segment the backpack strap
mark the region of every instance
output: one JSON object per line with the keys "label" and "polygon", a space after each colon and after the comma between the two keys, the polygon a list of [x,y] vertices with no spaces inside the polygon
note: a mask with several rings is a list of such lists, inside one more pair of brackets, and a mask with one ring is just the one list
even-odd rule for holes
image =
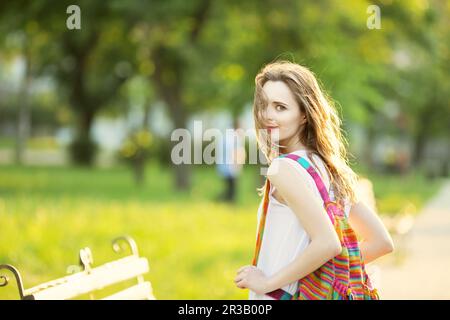
{"label": "backpack strap", "polygon": [[[327,189],[322,179],[313,166],[304,158],[300,156],[293,154],[283,154],[278,157],[281,158],[288,158],[300,164],[310,175],[313,179],[323,201],[325,209],[330,205],[337,205],[337,203],[331,200]],[[328,212],[331,210],[326,210],[327,213],[334,226],[335,222],[335,218],[332,213]]]}
{"label": "backpack strap", "polygon": [[266,218],[269,201],[270,182],[267,178],[265,182],[265,187],[263,199],[263,209],[262,214],[259,221],[258,231],[257,236],[255,249],[254,256],[252,263],[252,265],[256,266],[257,264],[258,259],[264,232]]}

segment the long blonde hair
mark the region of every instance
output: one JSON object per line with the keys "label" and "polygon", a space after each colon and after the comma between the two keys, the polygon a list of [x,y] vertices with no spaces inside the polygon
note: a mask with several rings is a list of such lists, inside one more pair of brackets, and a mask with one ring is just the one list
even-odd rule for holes
{"label": "long blonde hair", "polygon": [[264,110],[268,104],[262,88],[267,81],[282,81],[289,87],[302,113],[306,115],[306,122],[303,128],[298,134],[299,140],[307,147],[309,154],[316,153],[323,161],[330,177],[330,182],[333,186],[336,199],[343,201],[348,198],[352,203],[356,202],[355,186],[357,179],[355,172],[349,167],[346,146],[347,142],[341,130],[341,120],[333,103],[321,88],[313,73],[306,67],[287,61],[277,61],[264,66],[255,78],[255,88],[253,110],[257,142],[259,147],[266,157],[269,164],[275,157],[279,156],[279,145],[271,141],[270,136],[266,132],[266,122],[264,116]]}

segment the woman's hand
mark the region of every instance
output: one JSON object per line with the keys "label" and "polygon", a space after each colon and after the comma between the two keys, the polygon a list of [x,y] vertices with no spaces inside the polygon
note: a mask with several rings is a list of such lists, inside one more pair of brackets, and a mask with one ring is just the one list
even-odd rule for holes
{"label": "woman's hand", "polygon": [[247,265],[242,267],[237,271],[237,275],[234,281],[237,287],[243,289],[247,288],[253,291],[258,294],[264,294],[270,292],[269,287],[269,279],[262,271],[251,265]]}

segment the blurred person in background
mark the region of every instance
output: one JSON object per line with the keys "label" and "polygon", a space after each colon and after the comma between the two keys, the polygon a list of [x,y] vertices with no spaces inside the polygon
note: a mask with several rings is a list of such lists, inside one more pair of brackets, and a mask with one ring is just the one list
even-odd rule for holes
{"label": "blurred person in background", "polygon": [[238,119],[233,120],[233,127],[231,131],[227,130],[221,146],[217,150],[218,155],[217,170],[224,184],[224,190],[221,195],[218,196],[217,200],[234,203],[236,200],[237,184],[239,176],[241,173],[246,156],[245,147],[245,140],[242,129],[240,131],[240,124]]}

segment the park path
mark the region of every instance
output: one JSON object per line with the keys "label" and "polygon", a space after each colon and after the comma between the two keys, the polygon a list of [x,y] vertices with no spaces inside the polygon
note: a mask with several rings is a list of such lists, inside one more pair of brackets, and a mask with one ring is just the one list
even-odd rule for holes
{"label": "park path", "polygon": [[411,230],[404,238],[394,238],[396,249],[393,254],[383,257],[369,265],[368,269],[373,269],[381,299],[400,299],[404,300],[415,299],[450,299],[450,180],[445,180],[440,190],[424,207],[422,211],[417,217]]}

